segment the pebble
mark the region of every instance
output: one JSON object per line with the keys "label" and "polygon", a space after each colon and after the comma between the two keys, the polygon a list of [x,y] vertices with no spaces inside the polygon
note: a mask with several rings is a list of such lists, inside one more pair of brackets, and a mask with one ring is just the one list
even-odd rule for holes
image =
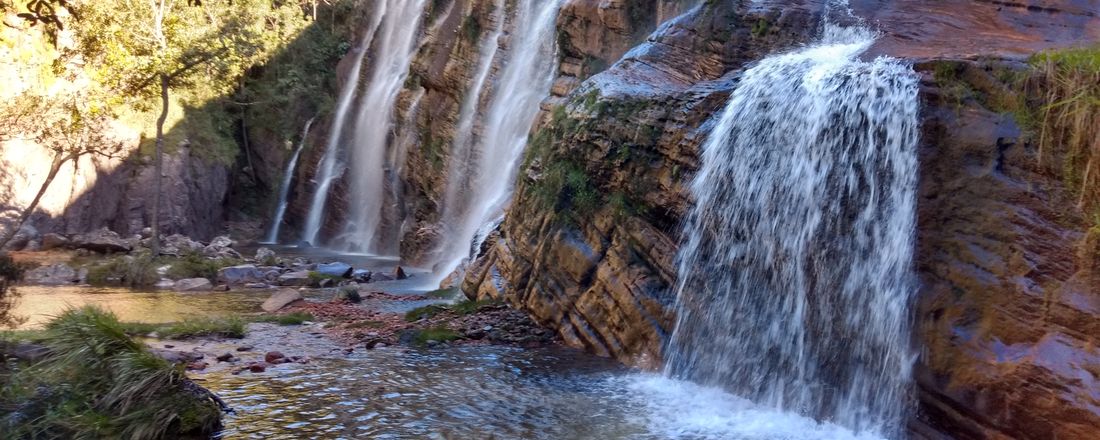
{"label": "pebble", "polygon": [[251,351],[254,348],[251,346],[246,345],[244,346],[240,346],[236,348],[236,351],[241,352]]}

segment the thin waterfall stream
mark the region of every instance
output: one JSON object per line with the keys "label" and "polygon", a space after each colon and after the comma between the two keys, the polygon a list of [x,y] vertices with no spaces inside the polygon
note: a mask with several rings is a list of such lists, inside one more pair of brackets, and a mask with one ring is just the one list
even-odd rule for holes
{"label": "thin waterfall stream", "polygon": [[264,243],[272,244],[277,243],[282,223],[286,213],[290,189],[300,156],[302,151],[306,145],[307,139],[316,117],[308,119],[303,129],[299,143],[293,154],[288,162],[281,184],[277,208],[268,233]]}
{"label": "thin waterfall stream", "polygon": [[874,34],[864,28],[827,25],[821,42],[802,49],[765,58],[746,70],[702,150],[702,165],[690,188],[696,201],[685,222],[682,246],[678,255],[677,324],[667,350],[667,376],[727,390],[765,407],[806,415],[853,429],[893,438],[901,434],[910,397],[909,390],[913,355],[910,345],[909,303],[913,286],[911,268],[914,245],[918,125],[918,79],[909,65],[886,57],[862,62],[858,57],[874,42]]}
{"label": "thin waterfall stream", "polygon": [[510,45],[507,49],[506,64],[497,81],[482,123],[484,127],[479,138],[470,140],[472,145],[458,147],[469,150],[464,157],[454,159],[464,161],[453,166],[454,172],[448,176],[448,189],[443,221],[446,232],[430,284],[438,284],[476,251],[474,243],[480,229],[499,217],[509,199],[518,164],[532,126],[539,111],[539,105],[548,95],[557,69],[556,42],[556,20],[562,0],[522,0],[517,3]]}

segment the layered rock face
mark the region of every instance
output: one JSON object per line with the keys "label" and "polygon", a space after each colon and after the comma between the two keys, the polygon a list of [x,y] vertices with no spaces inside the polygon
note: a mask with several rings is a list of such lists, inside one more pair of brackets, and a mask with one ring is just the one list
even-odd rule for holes
{"label": "layered rock face", "polygon": [[[869,55],[889,54],[922,62],[916,67],[924,76],[918,226],[916,318],[918,324],[920,424],[962,438],[1091,438],[1100,424],[1100,387],[1096,344],[1100,295],[1095,278],[1097,236],[1060,179],[1038,166],[1037,152],[1016,121],[993,101],[1009,89],[1002,79],[1025,67],[1012,61],[1037,50],[1095,40],[1100,23],[1095,2],[1048,2],[1027,6],[997,2],[939,3],[852,1],[852,9],[884,33]],[[747,62],[815,38],[821,3],[735,5],[718,1],[665,27],[607,71],[579,85],[530,143],[510,212],[467,276],[462,287],[470,298],[502,298],[529,311],[539,322],[555,327],[568,343],[636,365],[655,367],[662,363],[662,348],[674,326],[675,265],[680,219],[691,202],[685,186],[698,164],[697,150]],[[950,29],[974,29],[973,38],[961,40]]]}

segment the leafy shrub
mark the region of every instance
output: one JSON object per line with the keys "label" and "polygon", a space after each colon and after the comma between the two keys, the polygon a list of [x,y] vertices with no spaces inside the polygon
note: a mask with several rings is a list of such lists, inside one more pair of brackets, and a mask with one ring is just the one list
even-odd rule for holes
{"label": "leafy shrub", "polygon": [[159,281],[160,277],[157,271],[157,261],[147,253],[117,257],[106,260],[89,267],[87,279],[90,284],[97,285],[121,285],[131,287],[148,287]]}

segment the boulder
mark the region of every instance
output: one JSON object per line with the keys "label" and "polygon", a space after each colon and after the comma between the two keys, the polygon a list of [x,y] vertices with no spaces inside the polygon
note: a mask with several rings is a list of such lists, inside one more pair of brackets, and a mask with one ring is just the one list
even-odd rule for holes
{"label": "boulder", "polygon": [[367,283],[371,281],[372,273],[371,271],[364,269],[355,269],[351,275],[351,279],[356,282],[363,283]]}
{"label": "boulder", "polygon": [[229,285],[240,285],[252,283],[261,283],[266,281],[266,272],[252,264],[247,264],[243,265],[233,266],[223,268],[218,271],[217,282]]}
{"label": "boulder", "polygon": [[309,271],[302,271],[287,272],[277,277],[277,284],[281,286],[294,286],[303,287],[311,284],[311,280],[309,275]]}
{"label": "boulder", "polygon": [[204,246],[200,243],[186,236],[178,234],[174,234],[161,239],[161,247],[160,252],[164,255],[169,255],[180,256],[196,252],[203,250]]}
{"label": "boulder", "polygon": [[203,249],[203,255],[212,258],[242,258],[241,254],[232,248],[236,243],[226,236],[220,236],[214,238],[209,245]]}
{"label": "boulder", "polygon": [[70,241],[67,237],[54,233],[46,233],[41,238],[41,249],[42,251],[66,247],[70,245]]}
{"label": "boulder", "polygon": [[63,263],[39,267],[26,272],[24,275],[24,281],[30,284],[51,285],[62,285],[78,283],[82,282],[86,275],[87,271],[83,269],[79,270],[73,268]]}
{"label": "boulder", "polygon": [[174,288],[175,291],[182,292],[209,291],[213,289],[213,284],[207,278],[191,278],[187,279],[183,279],[176,281]]}
{"label": "boulder", "polygon": [[36,228],[28,224],[24,224],[19,229],[9,240],[4,246],[4,250],[16,251],[27,250],[35,251],[34,244],[38,244],[40,247],[39,233]]}
{"label": "boulder", "polygon": [[256,252],[254,259],[258,262],[262,263],[266,261],[273,260],[276,256],[275,252],[268,248],[264,247],[260,247]]}
{"label": "boulder", "polygon": [[403,280],[408,278],[408,276],[404,270],[401,266],[397,266],[394,272],[394,278],[398,280]]}
{"label": "boulder", "polygon": [[122,238],[116,233],[106,228],[101,229],[88,233],[75,236],[72,240],[72,247],[99,253],[124,253],[132,250],[132,245],[126,240]]}
{"label": "boulder", "polygon": [[372,273],[370,279],[371,282],[391,281],[396,280],[392,274],[381,272],[376,273]]}
{"label": "boulder", "polygon": [[354,270],[352,266],[348,264],[340,262],[333,262],[331,263],[318,264],[316,268],[316,272],[327,276],[347,278],[351,277]]}
{"label": "boulder", "polygon": [[270,351],[265,354],[265,362],[271,364],[275,364],[280,363],[286,359],[286,357],[283,353],[276,351]]}
{"label": "boulder", "polygon": [[262,304],[261,308],[268,313],[272,313],[282,309],[292,304],[303,301],[301,294],[298,291],[290,289],[283,289],[274,293]]}
{"label": "boulder", "polygon": [[358,289],[358,285],[353,284],[339,288],[332,301],[346,301],[354,303],[358,303],[362,301],[362,299]]}

